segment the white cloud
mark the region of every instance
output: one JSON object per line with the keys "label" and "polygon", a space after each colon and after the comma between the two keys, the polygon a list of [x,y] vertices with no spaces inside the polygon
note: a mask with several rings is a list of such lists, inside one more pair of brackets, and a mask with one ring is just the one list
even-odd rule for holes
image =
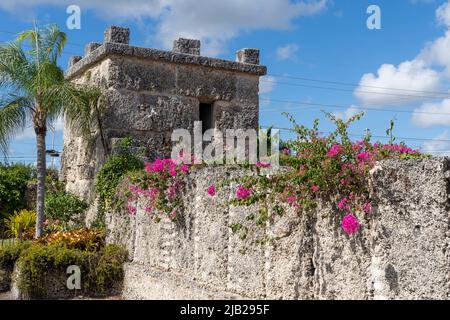
{"label": "white cloud", "polygon": [[35,132],[33,126],[29,125],[31,126],[27,126],[23,131],[19,133],[15,136],[15,140],[24,140],[28,139],[35,138]]}
{"label": "white cloud", "polygon": [[349,119],[355,115],[359,113],[365,111],[360,108],[354,105],[351,105],[344,113],[342,112],[332,112],[332,113],[336,118],[341,119],[345,121]]}
{"label": "white cloud", "polygon": [[446,141],[446,140],[450,140],[450,133],[447,129],[444,132],[433,139],[433,140],[425,142],[423,145],[423,152],[430,153],[435,155],[444,156],[450,156],[450,141]]}
{"label": "white cloud", "polygon": [[[370,73],[363,75],[360,81],[359,86],[354,92],[355,96],[359,98],[362,103],[366,105],[376,105],[380,106],[391,105],[400,105],[417,101],[423,101],[423,96],[427,93],[416,93],[415,91],[439,91],[441,78],[438,72],[426,66],[425,62],[421,60],[404,61],[397,67],[391,64],[383,64],[378,70],[376,74]],[[402,91],[391,89],[406,89],[414,91]]]}
{"label": "white cloud", "polygon": [[[442,91],[441,84],[450,78],[450,32],[450,0],[436,9],[436,18],[439,23],[446,26],[448,29],[445,34],[437,39],[426,44],[419,54],[414,59],[400,63],[397,67],[391,64],[383,64],[378,70],[376,74],[370,73],[363,75],[360,81],[360,86],[356,89],[354,93],[363,103],[368,104],[381,106],[392,105],[402,105],[429,100],[426,96],[444,96],[433,92]],[[428,121],[423,122],[416,117],[413,117],[416,123],[432,123]],[[400,89],[407,89],[405,90],[389,90],[389,88]],[[386,89],[378,89],[370,86],[381,87]],[[427,103],[427,109],[436,107],[432,107]]]}
{"label": "white cloud", "polygon": [[[204,54],[215,55],[224,50],[228,41],[243,32],[262,29],[282,30],[293,28],[292,20],[298,17],[316,14],[326,8],[328,0],[305,0],[301,1],[281,0],[260,0],[256,2],[247,0],[131,0],[96,1],[82,0],[77,2],[82,9],[92,9],[105,18],[115,18],[121,20],[133,19],[141,21],[147,18],[154,19],[157,24],[152,39],[160,43],[163,47],[168,48],[172,47],[173,40],[179,37],[197,38],[203,41]],[[71,0],[1,0],[0,9],[17,12],[25,12],[30,8],[40,5],[53,5],[66,6],[74,2]]]}
{"label": "white cloud", "polygon": [[350,119],[350,118],[359,113],[365,111],[353,105],[347,109],[345,114],[346,116],[346,120]]}
{"label": "white cloud", "polygon": [[421,127],[428,127],[440,125],[444,126],[446,125],[450,125],[450,99],[446,99],[442,101],[434,103],[427,103],[423,104],[420,108],[415,109],[412,118],[413,123]]}
{"label": "white cloud", "polygon": [[281,47],[278,47],[276,53],[278,59],[280,60],[284,60],[291,59],[295,58],[295,56],[299,48],[300,47],[296,44],[292,43]]}
{"label": "white cloud", "polygon": [[[35,137],[35,132],[33,126],[30,124],[28,124],[23,131],[17,134],[14,138],[14,140],[21,141],[19,140],[34,139]],[[64,127],[64,121],[62,117],[59,118],[54,121],[53,126],[55,128],[55,132],[62,132]],[[48,128],[48,132],[51,133],[50,126]]]}
{"label": "white cloud", "polygon": [[450,76],[450,55],[448,54],[450,51],[450,29],[445,34],[445,35],[439,38],[432,42],[428,43],[419,55],[417,59],[420,59],[427,63],[427,65],[434,66],[443,66],[446,72],[445,72],[444,76]]}
{"label": "white cloud", "polygon": [[447,26],[450,27],[450,2],[447,2],[442,5],[437,9],[436,14],[438,21],[438,22]]}
{"label": "white cloud", "polygon": [[180,37],[197,38],[203,41],[206,55],[215,55],[223,51],[227,42],[242,32],[261,29],[283,30],[292,28],[292,20],[297,17],[318,13],[326,7],[327,0],[320,0],[293,2],[286,0],[261,0],[257,2],[242,0],[213,1],[209,0],[187,0],[183,1],[174,1],[168,6],[170,10],[165,10],[161,16],[161,21],[157,27],[156,38],[167,48],[171,47],[173,39]]}

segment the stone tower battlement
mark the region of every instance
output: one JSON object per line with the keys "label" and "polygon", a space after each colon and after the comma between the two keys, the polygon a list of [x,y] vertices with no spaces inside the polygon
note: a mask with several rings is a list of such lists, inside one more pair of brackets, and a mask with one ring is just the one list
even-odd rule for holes
{"label": "stone tower battlement", "polygon": [[[104,90],[104,104],[103,129],[107,142],[112,149],[117,141],[125,137],[130,137],[144,146],[150,158],[169,156],[172,147],[171,136],[174,129],[193,130],[194,121],[202,121],[203,129],[216,128],[220,130],[233,129],[258,129],[259,105],[259,77],[266,74],[267,68],[259,64],[259,49],[242,49],[237,51],[235,61],[201,56],[201,44],[199,40],[181,38],[174,41],[173,50],[167,51],[130,45],[130,31],[126,28],[111,26],[104,32],[104,43],[90,43],[86,45],[84,57],[78,56],[70,58],[66,78],[76,83],[88,84],[100,87]],[[105,161],[101,144],[98,137],[94,143],[89,143],[79,134],[66,124],[62,162],[62,174],[67,183],[68,190],[82,196],[87,200],[91,200],[95,174]]]}

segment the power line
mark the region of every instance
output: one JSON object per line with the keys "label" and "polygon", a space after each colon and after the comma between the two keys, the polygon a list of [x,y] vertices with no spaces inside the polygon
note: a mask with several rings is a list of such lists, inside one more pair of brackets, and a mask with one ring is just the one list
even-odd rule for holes
{"label": "power line", "polygon": [[[278,84],[284,85],[295,86],[310,88],[328,90],[348,92],[357,93],[362,93],[382,95],[395,96],[400,96],[410,98],[418,98],[437,99],[441,99],[446,98],[441,96],[439,97],[434,96],[418,95],[399,94],[393,93],[386,93],[371,91],[357,90],[345,89],[341,88],[327,87],[311,85],[295,83],[284,82],[265,80],[259,80],[262,82]],[[448,94],[447,93],[447,97],[450,97]]]}
{"label": "power line", "polygon": [[[450,144],[450,139],[442,139],[426,138],[406,137],[396,137],[394,138],[404,140],[426,141],[445,142],[449,142]],[[294,129],[290,128],[273,127],[272,129],[277,129],[281,131],[296,132]],[[388,139],[391,137],[387,136],[375,135],[371,135],[371,137],[376,138],[384,139]],[[362,137],[366,137],[366,135],[360,134],[355,134],[349,133],[349,136]],[[328,134],[332,132],[329,132],[325,131],[324,134]]]}
{"label": "power line", "polygon": [[313,82],[322,83],[333,84],[347,86],[359,87],[372,88],[386,90],[400,91],[413,92],[421,93],[434,94],[444,95],[450,97],[450,92],[427,91],[421,90],[417,90],[401,88],[394,88],[377,86],[365,85],[344,82],[324,80],[314,79],[310,78],[293,76],[274,74],[267,74],[270,76],[283,78],[294,79]]}
{"label": "power line", "polygon": [[[423,114],[432,115],[441,115],[450,116],[450,113],[438,113],[434,112],[416,111],[397,109],[374,108],[372,107],[362,107],[352,106],[350,107],[356,109],[363,111],[366,110],[385,112],[411,113]],[[351,106],[338,105],[332,104],[322,104],[318,103],[306,102],[287,100],[273,99],[261,98],[259,99],[264,101],[295,104],[302,105],[306,105],[322,107],[331,108],[342,108],[347,109]],[[279,112],[284,110],[274,109],[260,109],[260,111],[267,112]],[[301,110],[305,110],[300,108],[299,108]]]}

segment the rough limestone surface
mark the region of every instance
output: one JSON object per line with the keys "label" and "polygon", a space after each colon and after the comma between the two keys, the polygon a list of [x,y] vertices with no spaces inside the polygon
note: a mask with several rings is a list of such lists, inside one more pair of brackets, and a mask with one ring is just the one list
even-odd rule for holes
{"label": "rough limestone surface", "polygon": [[[314,212],[298,215],[296,211],[288,207],[284,216],[271,219],[262,228],[245,220],[245,216],[258,210],[258,206],[236,207],[228,203],[235,195],[236,183],[220,189],[213,198],[206,191],[210,184],[220,185],[221,181],[254,174],[252,170],[233,167],[207,167],[191,173],[184,196],[184,209],[178,222],[163,220],[155,224],[140,207],[134,217],[125,212],[108,212],[107,217],[107,241],[124,244],[130,252],[131,260],[125,267],[124,296],[131,299],[222,299],[226,298],[261,299],[450,299],[449,203],[450,189],[450,158],[431,158],[422,160],[392,160],[380,162],[370,173],[370,190],[375,201],[373,213],[359,216],[363,226],[358,234],[350,237],[343,232],[340,226],[342,213],[337,210],[334,201],[322,201]],[[232,225],[240,222],[251,231],[244,240],[239,232],[233,233]],[[265,236],[278,237],[275,241],[264,244],[254,244]]]}
{"label": "rough limestone surface", "polygon": [[[129,136],[143,146],[150,159],[170,156],[173,144],[171,140],[171,135],[175,129],[186,129],[192,133],[195,121],[200,121],[200,103],[212,104],[212,121],[215,127],[222,130],[231,129],[258,129],[259,123],[259,77],[266,74],[266,67],[255,63],[259,56],[259,51],[245,51],[253,57],[239,62],[200,56],[200,41],[191,39],[176,39],[173,51],[166,51],[129,45],[130,31],[126,28],[112,26],[105,31],[104,44],[91,43],[86,46],[84,57],[72,57],[65,77],[77,84],[88,84],[104,89],[104,113],[102,117],[102,126],[107,145],[111,150],[114,142]],[[62,156],[61,179],[67,182],[66,189],[91,203],[96,203],[94,191],[95,176],[105,161],[105,153],[102,146],[98,128],[93,128],[93,138],[88,139],[65,122],[64,148]],[[87,213],[86,222],[95,220],[96,211],[94,205]]]}
{"label": "rough limestone surface", "polygon": [[196,55],[200,55],[200,46],[201,44],[199,40],[191,39],[180,38],[176,40],[174,40],[173,47],[173,52],[183,53]]}

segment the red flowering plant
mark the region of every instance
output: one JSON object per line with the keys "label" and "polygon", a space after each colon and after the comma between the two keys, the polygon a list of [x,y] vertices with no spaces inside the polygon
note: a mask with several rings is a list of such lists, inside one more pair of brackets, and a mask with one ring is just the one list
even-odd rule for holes
{"label": "red flowering plant", "polygon": [[268,213],[267,204],[275,204],[272,211],[281,216],[285,210],[279,205],[280,201],[296,208],[299,213],[309,211],[315,208],[320,200],[330,200],[335,206],[340,214],[341,224],[343,231],[350,235],[357,233],[361,226],[358,216],[369,215],[372,211],[372,204],[368,189],[368,181],[369,172],[374,166],[377,161],[390,158],[401,159],[427,157],[418,151],[410,148],[403,144],[393,144],[394,139],[392,135],[393,121],[387,132],[391,137],[390,141],[386,144],[370,142],[371,138],[367,135],[362,141],[351,141],[347,131],[350,124],[362,117],[363,113],[358,114],[346,121],[337,118],[331,114],[326,115],[335,123],[336,129],[327,135],[320,134],[318,127],[319,123],[316,119],[312,128],[297,124],[292,116],[286,114],[294,127],[297,139],[285,143],[286,147],[280,155],[281,165],[292,168],[269,176],[261,174],[251,177],[241,178],[232,205],[249,205],[259,202],[267,209],[260,210],[260,217],[256,221],[266,220],[272,217]]}
{"label": "red flowering plant", "polygon": [[127,208],[130,214],[134,215],[137,211],[137,204],[139,199],[144,205],[144,210],[158,223],[161,219],[161,215],[166,215],[172,220],[176,220],[179,213],[181,202],[181,192],[185,185],[184,176],[189,173],[190,166],[169,158],[163,159],[157,159],[151,163],[145,163],[145,173],[131,179],[129,187],[129,191],[127,204]]}

